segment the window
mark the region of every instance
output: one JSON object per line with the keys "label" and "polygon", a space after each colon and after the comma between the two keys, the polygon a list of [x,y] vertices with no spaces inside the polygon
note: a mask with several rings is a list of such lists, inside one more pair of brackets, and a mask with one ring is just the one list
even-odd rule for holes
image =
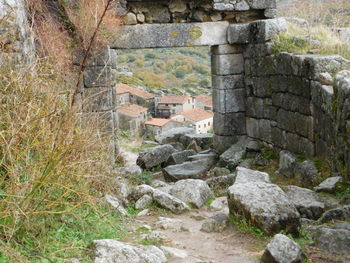
{"label": "window", "polygon": [[198,128],[201,128],[200,124],[199,126],[198,124]]}
{"label": "window", "polygon": [[172,110],[172,113],[175,114],[175,110]]}
{"label": "window", "polygon": [[211,126],[211,122],[208,122],[208,126]]}
{"label": "window", "polygon": [[195,106],[193,104],[192,108],[193,110]]}
{"label": "window", "polygon": [[204,124],[204,128],[206,128],[206,124]]}
{"label": "window", "polygon": [[170,106],[167,104],[165,104],[165,106]]}
{"label": "window", "polygon": [[173,104],[173,107],[176,107],[176,104]]}
{"label": "window", "polygon": [[189,105],[190,103],[190,98],[188,101]]}

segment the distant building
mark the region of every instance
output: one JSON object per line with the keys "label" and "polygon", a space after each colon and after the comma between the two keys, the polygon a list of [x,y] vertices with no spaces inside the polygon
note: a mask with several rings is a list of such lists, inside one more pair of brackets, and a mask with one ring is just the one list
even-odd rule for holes
{"label": "distant building", "polygon": [[118,125],[119,129],[126,131],[130,131],[133,134],[141,134],[143,131],[144,127],[144,123],[147,121],[148,117],[148,109],[144,107],[134,104],[125,104],[125,105],[118,108],[117,107],[118,121]]}
{"label": "distant building", "polygon": [[155,113],[155,95],[137,88],[131,87],[125,84],[117,84],[116,87],[117,101],[117,105],[122,105],[126,103],[128,103],[137,104],[145,107],[148,108],[150,113],[153,114]]}
{"label": "distant building", "polygon": [[195,108],[209,111],[213,111],[213,105],[212,98],[210,96],[202,95],[198,95],[200,96],[195,96]]}
{"label": "distant building", "polygon": [[213,127],[213,114],[214,113],[199,109],[193,109],[191,110],[186,110],[176,115],[171,117],[171,119],[177,121],[182,122],[186,124],[186,126],[194,127],[197,134],[206,133],[208,133]]}
{"label": "distant building", "polygon": [[164,96],[160,97],[158,103],[156,100],[156,106],[157,116],[161,118],[168,118],[172,115],[178,114],[183,111],[193,109],[195,108],[195,98],[190,96],[166,95],[168,96]]}
{"label": "distant building", "polygon": [[184,126],[183,123],[178,122],[170,119],[154,118],[145,122],[146,130],[147,135],[152,136],[156,136],[160,135],[165,132],[173,128],[181,127]]}

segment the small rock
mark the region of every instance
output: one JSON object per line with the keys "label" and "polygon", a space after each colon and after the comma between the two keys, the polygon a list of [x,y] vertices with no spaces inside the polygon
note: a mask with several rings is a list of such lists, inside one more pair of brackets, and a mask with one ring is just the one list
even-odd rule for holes
{"label": "small rock", "polygon": [[137,214],[137,217],[140,217],[149,215],[150,210],[149,209],[145,209],[143,210]]}
{"label": "small rock", "polygon": [[155,189],[148,185],[142,184],[144,185],[140,185],[133,188],[128,197],[130,199],[134,201],[135,201],[139,200],[142,196],[147,195],[148,195],[152,196]]}
{"label": "small rock", "polygon": [[142,209],[146,208],[148,206],[153,202],[153,198],[149,195],[145,194],[147,195],[142,196],[135,204],[135,208],[139,210]]}
{"label": "small rock", "polygon": [[185,11],[186,11],[187,7],[185,2],[181,0],[173,0],[169,2],[169,9],[172,13],[179,12],[177,13],[181,13]]}
{"label": "small rock", "polygon": [[227,199],[216,199],[210,204],[208,209],[211,211],[220,211],[228,207]]}
{"label": "small rock", "polygon": [[256,182],[260,182],[271,183],[269,175],[267,173],[249,169],[242,167],[237,167],[236,169],[237,173],[236,180],[235,178],[235,183],[243,183]]}
{"label": "small rock", "polygon": [[105,197],[106,201],[113,207],[121,214],[124,216],[127,216],[128,214],[124,207],[123,208],[122,202],[121,202],[115,197],[111,195],[108,195],[108,193]]}
{"label": "small rock", "polygon": [[131,12],[127,13],[123,18],[123,20],[124,24],[129,25],[136,25],[137,23],[137,18],[135,14]]}
{"label": "small rock", "polygon": [[328,178],[319,184],[318,186],[314,187],[314,190],[317,192],[321,192],[334,193],[336,190],[337,183],[338,184],[342,182],[342,177],[338,176],[335,177],[332,177]]}
{"label": "small rock", "polygon": [[163,246],[161,246],[160,249],[164,252],[167,257],[172,258],[177,258],[184,259],[188,257],[188,253],[184,250],[179,249],[171,247]]}
{"label": "small rock", "polygon": [[145,21],[145,15],[141,13],[137,14],[137,19],[140,23],[144,23]]}
{"label": "small rock", "polygon": [[319,74],[319,79],[321,83],[321,84],[326,85],[332,85],[334,84],[334,80],[330,73],[326,72],[324,72]]}
{"label": "small rock", "polygon": [[182,127],[178,128],[174,128],[167,131],[156,137],[156,141],[160,143],[160,144],[164,144],[181,141],[181,137],[185,136],[187,134],[194,134],[195,132],[196,131],[192,128]]}
{"label": "small rock", "polygon": [[191,215],[190,217],[196,220],[197,221],[201,221],[206,219],[207,218],[201,215],[195,214]]}
{"label": "small rock", "polygon": [[235,180],[236,174],[230,174],[228,175],[216,177],[211,178],[206,181],[209,186],[215,195],[216,196],[225,196],[227,192],[227,189],[233,184]]}
{"label": "small rock", "polygon": [[231,173],[227,168],[219,167],[215,167],[209,172],[210,176],[216,177],[223,176],[227,175]]}
{"label": "small rock", "polygon": [[295,242],[286,236],[281,234],[276,234],[272,241],[268,244],[266,249],[261,259],[261,263],[301,263],[304,261],[305,257],[299,245]]}
{"label": "small rock", "polygon": [[295,155],[287,151],[283,151],[285,150],[279,152],[279,166],[278,173],[282,175],[289,176],[293,176],[295,172],[295,168],[297,163],[297,160]]}
{"label": "small rock", "polygon": [[164,242],[167,241],[167,238],[162,232],[158,231],[151,231],[150,233],[144,236],[144,239],[151,242],[157,243],[159,244]]}
{"label": "small rock", "polygon": [[201,231],[209,233],[214,232],[221,232],[224,230],[228,223],[228,217],[226,214],[222,213],[219,213],[205,220],[203,224],[202,223]]}
{"label": "small rock", "polygon": [[174,213],[176,214],[180,214],[189,211],[190,209],[186,203],[175,197],[159,190],[155,189],[153,193],[153,198],[155,202],[164,208],[168,209]]}
{"label": "small rock", "polygon": [[319,222],[324,223],[325,223],[338,220],[344,220],[348,218],[350,218],[350,206],[340,206],[342,207],[335,208],[327,211],[323,214],[319,220]]}
{"label": "small rock", "polygon": [[158,217],[158,221],[155,224],[156,227],[161,229],[168,230],[166,229],[171,229],[177,231],[182,231],[180,230],[184,227],[184,223],[179,219],[177,219],[162,217]]}

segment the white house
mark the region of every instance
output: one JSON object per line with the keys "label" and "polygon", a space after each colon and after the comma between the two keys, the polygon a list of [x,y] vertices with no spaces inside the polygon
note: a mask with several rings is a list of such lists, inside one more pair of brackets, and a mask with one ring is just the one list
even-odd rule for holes
{"label": "white house", "polygon": [[157,115],[158,116],[162,118],[168,118],[172,115],[178,114],[183,111],[193,109],[195,108],[195,98],[190,96],[189,96],[167,95],[169,96],[163,96],[158,100],[160,101],[156,101]]}
{"label": "white house", "polygon": [[178,114],[171,117],[173,120],[186,123],[187,125],[185,126],[189,126],[194,127],[197,134],[208,133],[213,127],[213,114],[214,113],[199,109],[193,109],[189,110],[186,110]]}

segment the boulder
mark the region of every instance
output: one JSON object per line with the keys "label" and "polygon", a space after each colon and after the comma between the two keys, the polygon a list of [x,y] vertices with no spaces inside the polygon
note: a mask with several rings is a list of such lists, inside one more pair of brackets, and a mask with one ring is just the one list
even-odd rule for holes
{"label": "boulder", "polygon": [[208,134],[187,134],[181,138],[181,141],[184,146],[187,147],[189,146],[191,142],[195,141],[198,146],[203,150],[205,150],[210,149],[213,144],[213,134]]}
{"label": "boulder", "polygon": [[174,128],[167,131],[163,133],[155,138],[157,142],[158,142],[161,144],[166,144],[175,142],[179,142],[184,135],[189,134],[194,134],[195,132],[196,131],[192,128],[182,127],[178,128]]}
{"label": "boulder", "polygon": [[350,206],[341,206],[327,211],[323,214],[319,220],[319,222],[324,223],[325,223],[338,220],[344,220],[348,218],[350,218]]}
{"label": "boulder", "polygon": [[309,219],[316,220],[321,216],[324,211],[324,203],[321,202],[319,196],[313,191],[309,189],[303,188],[301,188],[297,186],[288,186],[283,189],[291,201],[299,211],[301,217],[307,218]]}
{"label": "boulder", "polygon": [[184,259],[188,257],[188,253],[184,250],[183,250],[176,248],[164,246],[161,246],[160,249],[164,252],[167,257],[171,258],[175,258]]}
{"label": "boulder", "polygon": [[180,214],[189,211],[189,209],[188,205],[179,199],[167,193],[160,191],[156,188],[153,193],[153,197],[154,201],[162,207],[168,209],[174,213],[176,214]]}
{"label": "boulder", "polygon": [[203,160],[199,160],[191,162],[186,162],[181,164],[169,166],[163,169],[164,178],[168,181],[175,181],[192,178],[193,179],[199,179],[205,177],[206,173],[211,169],[212,165],[212,164],[205,159]]}
{"label": "boulder", "polygon": [[342,182],[342,177],[338,176],[334,176],[336,177],[332,177],[328,178],[319,184],[318,186],[314,187],[314,190],[317,192],[321,192],[334,193],[336,190],[337,184],[338,184]]}
{"label": "boulder", "polygon": [[158,166],[161,165],[168,160],[168,159],[176,150],[173,146],[169,145],[163,145],[152,148],[151,148],[141,152],[137,160],[137,165],[144,169],[150,169]]}
{"label": "boulder", "polygon": [[350,254],[350,231],[345,229],[335,229],[327,227],[320,227],[310,234],[315,239],[315,243],[318,248],[325,250],[331,253],[342,255],[346,254]]}
{"label": "boulder", "polygon": [[256,182],[260,182],[271,183],[269,175],[267,173],[249,169],[242,167],[237,167],[236,169],[237,173],[235,181],[235,183],[243,183]]}
{"label": "boulder", "polygon": [[211,178],[206,181],[209,186],[215,195],[216,196],[225,196],[227,193],[227,189],[233,184],[235,180],[236,174],[228,174],[228,175],[216,177]]}
{"label": "boulder", "polygon": [[216,199],[212,202],[211,203],[208,208],[211,211],[220,211],[228,207],[227,199]]}
{"label": "boulder", "polygon": [[295,155],[287,151],[283,150],[279,152],[279,166],[278,173],[282,175],[289,176],[289,177],[294,175],[295,171],[295,168],[297,164],[297,159]]}
{"label": "boulder", "polygon": [[228,203],[230,214],[244,216],[253,223],[252,224],[258,227],[268,234],[275,234],[284,229],[287,233],[298,234],[300,214],[280,187],[276,185],[263,182],[249,182],[247,183],[236,183],[228,188]]}
{"label": "boulder", "polygon": [[164,263],[168,261],[163,251],[158,248],[154,246],[147,246],[137,245],[137,246],[127,243],[121,242],[116,240],[108,239],[102,240],[94,240],[93,242],[95,254],[95,263],[131,263],[129,262],[138,263]]}
{"label": "boulder", "polygon": [[144,195],[138,200],[137,201],[135,204],[135,208],[139,210],[142,209],[146,208],[148,206],[152,203],[153,199],[151,196],[146,194],[147,195]]}
{"label": "boulder", "polygon": [[116,177],[115,182],[116,187],[114,192],[117,193],[117,197],[123,202],[124,206],[128,206],[129,204],[128,200],[128,196],[130,192],[130,188],[128,184],[120,177]]}
{"label": "boulder", "polygon": [[142,171],[141,167],[135,164],[136,165],[130,165],[118,168],[117,170],[116,168],[116,172],[119,174],[126,175],[130,174],[131,175],[138,175],[142,173]]}
{"label": "boulder", "polygon": [[222,213],[218,213],[218,214],[208,218],[204,221],[200,230],[204,232],[210,233],[213,232],[221,232],[224,230],[228,223],[228,217],[226,214]]}
{"label": "boulder", "polygon": [[226,168],[222,167],[214,167],[211,171],[210,169],[209,176],[212,177],[216,177],[223,176],[227,175],[231,173],[231,171]]}
{"label": "boulder", "polygon": [[308,186],[313,185],[316,178],[317,178],[318,172],[314,162],[310,160],[306,160],[306,161],[297,164],[295,171],[296,175],[299,176],[300,179],[303,186]]}
{"label": "boulder", "polygon": [[288,237],[282,234],[278,234],[274,236],[272,241],[268,244],[266,249],[261,259],[261,263],[303,263],[305,258],[301,248],[298,244]]}
{"label": "boulder", "polygon": [[190,160],[188,157],[197,154],[197,152],[193,150],[183,150],[185,151],[176,152],[170,155],[170,156],[164,165],[165,167],[171,165],[181,164]]}
{"label": "boulder", "polygon": [[245,139],[241,139],[240,141],[230,147],[230,148],[220,155],[219,166],[226,166],[230,169],[233,169],[237,167],[244,157],[246,153],[246,141]]}
{"label": "boulder", "polygon": [[155,189],[148,185],[142,184],[144,185],[140,185],[133,188],[128,197],[129,200],[135,201],[139,200],[142,196],[147,195],[152,196]]}
{"label": "boulder", "polygon": [[208,200],[213,198],[214,196],[211,190],[206,182],[201,180],[189,179],[185,179],[187,180],[181,180],[175,183],[172,187],[170,191],[170,194],[178,198],[188,204],[195,207],[195,208],[199,208],[203,206]]}
{"label": "boulder", "polygon": [[106,201],[120,213],[121,215],[126,216],[128,215],[128,213],[125,209],[121,201],[117,198],[111,195],[108,195],[108,193],[105,197]]}

